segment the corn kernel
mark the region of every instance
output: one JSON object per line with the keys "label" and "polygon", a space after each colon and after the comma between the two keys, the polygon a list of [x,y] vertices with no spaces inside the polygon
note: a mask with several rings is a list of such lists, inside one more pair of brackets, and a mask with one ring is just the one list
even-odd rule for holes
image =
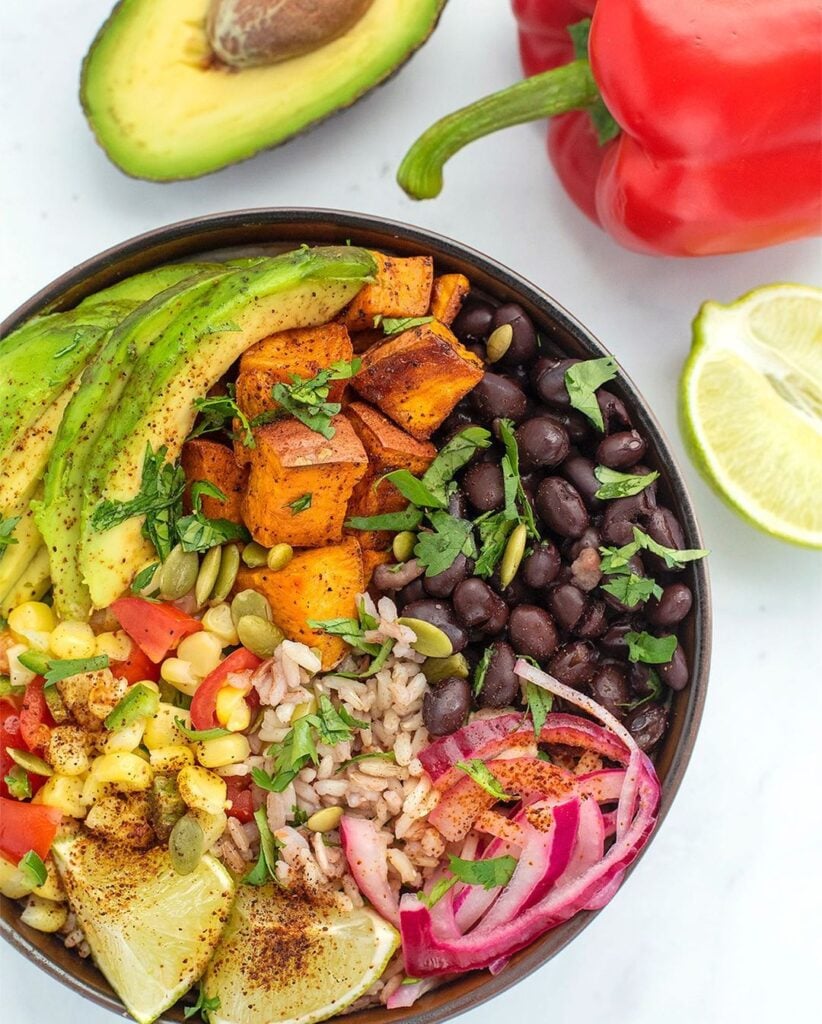
{"label": "corn kernel", "polygon": [[197,759],[201,765],[207,768],[221,768],[229,765],[242,763],[250,754],[250,747],[248,739],[239,733],[201,741],[196,744],[195,749]]}
{"label": "corn kernel", "polygon": [[96,758],[91,766],[90,777],[100,784],[109,783],[115,785],[118,790],[126,792],[140,791],[150,788],[153,775],[152,769],[145,761],[134,753],[117,752],[102,755]]}
{"label": "corn kernel", "polygon": [[9,666],[9,673],[10,681],[12,686],[25,686],[35,678],[36,673],[22,665],[19,661],[19,656],[29,649],[27,645],[21,644],[17,644],[7,649],[6,653]]}
{"label": "corn kernel", "polygon": [[309,830],[320,833],[330,832],[337,827],[344,812],[342,807],[336,806],[324,808],[316,812],[307,819],[306,825]]}
{"label": "corn kernel", "polygon": [[68,776],[56,774],[50,777],[33,798],[33,803],[38,803],[59,809],[66,816],[82,819],[86,814],[88,803],[83,800],[84,787],[87,779],[82,776]]}
{"label": "corn kernel", "polygon": [[58,903],[66,901],[67,896],[53,861],[50,857],[45,860],[45,866],[47,870],[47,878],[44,884],[33,889],[33,893],[43,899],[53,901]]}
{"label": "corn kernel", "polygon": [[156,771],[166,773],[177,772],[189,765],[193,765],[195,760],[194,755],[190,747],[179,744],[173,744],[167,746],[152,748],[149,754],[151,767]]}
{"label": "corn kernel", "polygon": [[185,661],[188,661],[194,674],[203,679],[222,661],[222,653],[223,643],[218,636],[206,630],[203,630],[190,635],[181,641],[177,650],[178,657]]}
{"label": "corn kernel", "polygon": [[59,931],[67,921],[68,913],[65,905],[31,895],[28,899],[25,908],[19,918],[28,926],[45,933],[53,933]]}
{"label": "corn kernel", "polygon": [[89,767],[89,763],[86,747],[86,736],[83,730],[78,726],[60,725],[51,729],[45,753],[46,759],[52,766],[57,774],[68,776],[76,776],[85,774]]}
{"label": "corn kernel", "polygon": [[87,623],[70,621],[58,623],[49,637],[49,646],[52,654],[61,659],[79,659],[92,657],[96,652],[96,639],[92,629]]}
{"label": "corn kernel", "polygon": [[52,608],[44,603],[36,601],[26,601],[14,608],[8,615],[8,626],[13,635],[18,642],[23,643],[36,650],[45,652],[49,650],[49,638],[56,625],[56,620]]}
{"label": "corn kernel", "polygon": [[204,629],[217,636],[224,646],[232,646],[238,644],[238,637],[231,613],[230,604],[222,603],[206,610],[202,619]]}
{"label": "corn kernel", "polygon": [[140,745],[146,726],[147,718],[139,718],[126,725],[107,734],[102,746],[103,753],[130,752]]}
{"label": "corn kernel", "polygon": [[16,865],[5,859],[5,857],[0,857],[0,893],[11,899],[18,899],[30,893],[33,888],[32,884]]}
{"label": "corn kernel", "polygon": [[177,782],[180,795],[188,807],[202,810],[208,813],[216,814],[225,809],[227,789],[226,784],[221,778],[205,768],[200,766],[187,766],[178,773]]}
{"label": "corn kernel", "polygon": [[165,659],[161,666],[161,677],[185,695],[192,696],[201,680],[193,671],[191,666],[188,662],[176,657]]}
{"label": "corn kernel", "polygon": [[229,685],[221,688],[216,695],[215,706],[216,718],[221,725],[233,732],[240,732],[249,727],[251,716],[250,708],[245,698],[245,691]]}
{"label": "corn kernel", "polygon": [[166,746],[185,743],[185,738],[174,722],[178,718],[188,725],[188,713],[184,710],[165,702],[161,702],[155,715],[147,720],[142,738],[145,745],[149,750]]}
{"label": "corn kernel", "polygon": [[201,826],[204,836],[204,847],[207,852],[222,835],[225,830],[227,823],[227,817],[224,811],[213,813],[209,813],[195,808],[189,812]]}
{"label": "corn kernel", "polygon": [[123,630],[113,632],[102,632],[95,639],[95,654],[108,656],[111,661],[124,661],[128,659],[131,653],[133,644],[129,637]]}

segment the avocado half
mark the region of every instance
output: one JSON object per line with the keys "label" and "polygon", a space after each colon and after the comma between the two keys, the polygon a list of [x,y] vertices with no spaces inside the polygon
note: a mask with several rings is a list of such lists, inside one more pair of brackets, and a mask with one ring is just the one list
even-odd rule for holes
{"label": "avocado half", "polygon": [[199,177],[284,142],[338,110],[347,108],[397,70],[428,37],[437,22],[446,0],[375,0],[350,31],[314,51],[270,66],[232,70],[212,59],[205,26],[210,0],[121,0],[100,30],[85,57],[81,78],[81,101],[96,138],[116,165],[134,177],[160,181]]}

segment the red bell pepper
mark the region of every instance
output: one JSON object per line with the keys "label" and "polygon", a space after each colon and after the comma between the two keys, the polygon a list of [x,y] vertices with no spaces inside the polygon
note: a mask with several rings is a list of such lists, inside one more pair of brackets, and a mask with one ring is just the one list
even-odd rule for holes
{"label": "red bell pepper", "polygon": [[[817,0],[571,0],[513,0],[520,28],[520,49],[527,80],[444,118],[425,133],[406,156],[397,177],[414,198],[434,197],[441,189],[443,163],[465,144],[498,129],[542,117],[560,115],[549,130],[549,152],[564,186],[578,205],[620,243],[638,251],[670,255],[705,255],[748,250],[818,233],[822,230],[822,62],[818,48],[822,22]],[[578,28],[576,50],[567,30],[592,14],[587,48]]]}
{"label": "red bell pepper", "polygon": [[44,696],[44,679],[39,676],[27,684],[20,712],[20,731],[24,742],[28,750],[38,755],[42,755],[50,737],[51,728],[55,725]]}
{"label": "red bell pepper", "polygon": [[191,723],[195,730],[209,730],[221,726],[216,716],[216,700],[218,692],[225,685],[228,674],[257,668],[261,663],[261,659],[244,648],[238,648],[216,667],[198,686],[194,694],[190,708]]}
{"label": "red bell pepper", "polygon": [[112,661],[109,666],[113,675],[118,678],[124,678],[130,685],[142,681],[147,680],[157,682],[160,677],[160,668],[158,664],[154,663],[136,643],[132,642],[130,653],[126,659],[118,661]]}
{"label": "red bell pepper", "polygon": [[0,798],[0,856],[16,864],[29,850],[33,850],[44,861],[48,854],[62,818],[62,814],[58,809],[44,805],[24,803],[12,799]]}
{"label": "red bell pepper", "polygon": [[230,776],[225,778],[227,790],[226,798],[230,805],[226,813],[230,817],[236,818],[241,824],[249,823],[253,818],[254,811],[252,794],[250,789],[251,781],[251,776]]}
{"label": "red bell pepper", "polygon": [[160,663],[170,650],[174,650],[183,638],[202,629],[202,623],[173,605],[149,601],[138,597],[120,598],[112,604],[111,609],[123,629],[153,663]]}

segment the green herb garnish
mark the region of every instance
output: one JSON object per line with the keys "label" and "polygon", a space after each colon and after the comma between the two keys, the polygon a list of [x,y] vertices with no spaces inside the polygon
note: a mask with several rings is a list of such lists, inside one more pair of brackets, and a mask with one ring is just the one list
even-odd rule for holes
{"label": "green herb garnish", "polygon": [[477,758],[464,761],[457,762],[456,767],[465,773],[474,781],[497,800],[502,801],[507,801],[515,799],[503,790],[499,782],[487,766],[485,762]]}
{"label": "green herb garnish", "polygon": [[12,535],[21,517],[17,516],[3,519],[0,519],[0,550],[10,545],[18,543],[18,540]]}
{"label": "green herb garnish", "polygon": [[15,764],[4,778],[4,781],[8,789],[10,796],[18,800],[24,800],[30,798],[32,794],[30,779],[26,771],[19,765]]}
{"label": "green herb garnish", "polygon": [[351,379],[359,370],[362,362],[360,358],[355,358],[349,362],[343,361],[334,362],[329,368],[319,371],[313,378],[305,379],[293,373],[291,384],[277,383],[272,389],[272,398],[287,413],[293,416],[310,429],[330,440],[334,435],[335,431],[331,424],[331,419],[341,411],[340,403],[327,402],[332,381]]}
{"label": "green herb garnish", "polygon": [[341,763],[334,773],[339,773],[347,768],[351,765],[367,760],[381,760],[390,763],[396,763],[396,757],[393,751],[387,751],[383,752],[368,752],[357,755]]}
{"label": "green herb garnish", "polygon": [[292,515],[296,515],[310,508],[312,503],[313,497],[312,493],[307,492],[284,506],[283,507],[291,510]]}
{"label": "green herb garnish", "polygon": [[423,519],[422,511],[412,506],[402,511],[367,517],[353,517],[347,520],[345,525],[352,529],[368,531],[373,530],[377,531],[384,530],[396,532],[413,531],[420,525]]}
{"label": "green herb garnish", "polygon": [[193,729],[187,726],[182,718],[174,717],[175,724],[179,730],[185,737],[191,741],[198,742],[222,737],[230,734],[230,730],[220,727],[216,727],[211,729],[201,730]]}
{"label": "green herb garnish", "polygon": [[34,887],[38,887],[42,886],[47,882],[48,874],[45,864],[38,854],[33,850],[29,850],[20,860],[17,866],[28,882]]}
{"label": "green herb garnish", "polygon": [[481,657],[474,671],[472,688],[474,696],[478,696],[482,690],[493,653],[493,648],[489,646],[485,648]]}
{"label": "green herb garnish", "polygon": [[375,319],[375,327],[381,326],[386,336],[394,335],[416,327],[424,325],[433,321],[435,317],[429,316],[401,318],[394,318],[377,316]]}
{"label": "green herb garnish", "polygon": [[652,596],[659,598],[662,594],[662,589],[653,578],[639,576],[630,571],[629,573],[616,575],[607,583],[601,585],[601,589],[609,593],[628,608],[633,608],[640,603],[646,601]]}
{"label": "green herb garnish", "polygon": [[614,499],[636,495],[646,488],[659,477],[659,472],[653,471],[644,475],[637,475],[622,473],[599,464],[593,472],[601,485],[595,493],[595,497],[605,500]]}
{"label": "green herb garnish", "polygon": [[431,512],[428,517],[433,530],[419,532],[414,550],[414,554],[419,564],[425,568],[425,575],[429,577],[439,574],[451,566],[461,552],[471,557],[475,552],[472,534],[473,524],[469,521],[458,519],[446,512],[440,510]]}
{"label": "green herb garnish", "polygon": [[197,481],[192,484],[191,491],[192,513],[178,519],[175,525],[177,535],[184,552],[199,552],[208,551],[213,547],[236,541],[250,541],[250,534],[244,526],[225,519],[210,519],[202,512],[202,501],[204,496],[212,497],[222,502],[228,500],[223,491],[209,481]]}
{"label": "green herb garnish", "polygon": [[619,368],[613,356],[607,356],[600,359],[586,360],[569,367],[565,374],[565,384],[572,406],[583,414],[602,432],[604,428],[603,417],[596,398],[596,391],[600,386],[616,377]]}
{"label": "green herb garnish", "polygon": [[202,981],[200,981],[197,1001],[194,1005],[184,1008],[183,1013],[184,1019],[188,1020],[199,1013],[204,1022],[209,1020],[208,1015],[212,1012],[220,1008],[221,1001],[218,996],[207,998],[205,994]]}
{"label": "green herb garnish", "polygon": [[526,687],[526,701],[532,720],[535,737],[539,740],[544,723],[553,706],[553,695],[545,689],[529,681]]}
{"label": "green herb garnish", "polygon": [[290,823],[293,827],[299,827],[307,822],[310,816],[308,813],[294,804],[291,809],[292,817]]}
{"label": "green herb garnish", "polygon": [[19,655],[18,659],[24,667],[44,677],[44,687],[47,688],[66,678],[76,675],[105,669],[109,667],[109,659],[107,655],[102,655],[80,659],[49,659],[39,651],[26,651]]}
{"label": "green herb garnish", "polygon": [[133,581],[130,588],[133,593],[140,593],[148,588],[160,566],[160,562],[154,562],[138,572]]}
{"label": "green herb garnish", "polygon": [[478,427],[470,427],[463,430],[450,439],[441,449],[422,477],[422,482],[428,490],[444,499],[446,495],[446,488],[458,471],[468,463],[478,449],[489,448],[492,436],[488,430]]}
{"label": "green herb garnish", "polygon": [[410,502],[414,505],[421,508],[433,508],[442,509],[446,507],[446,500],[428,488],[423,481],[417,478],[406,469],[399,469],[386,474],[375,482],[374,489],[378,488],[383,481],[387,480]]}
{"label": "green herb garnish", "polygon": [[650,691],[647,695],[625,705],[623,705],[628,713],[649,702],[657,700],[662,696],[663,690],[663,685],[656,671],[650,670],[648,681],[650,687]]}
{"label": "green herb garnish", "polygon": [[508,884],[517,866],[517,860],[511,856],[504,856],[480,860],[467,860],[451,855],[449,859],[449,866],[452,873],[463,883],[476,886],[480,885],[487,890],[504,886]]}
{"label": "green herb garnish", "polygon": [[[194,405],[200,414],[200,421],[190,435],[189,439],[224,429],[227,424],[232,423],[235,418],[239,421],[242,431],[242,442],[244,447],[253,448],[255,443],[249,420],[239,407],[235,399],[235,384],[227,384],[227,395],[198,398],[194,400]],[[233,440],[240,439],[229,433]]]}
{"label": "green herb garnish", "polygon": [[311,716],[304,716],[297,720],[279,745],[273,744],[267,753],[274,755],[274,775],[266,775],[268,781],[265,785],[255,777],[254,781],[263,788],[271,792],[283,792],[309,761],[316,764],[320,761],[316,748],[315,731],[312,727]]}
{"label": "green herb garnish", "polygon": [[670,662],[678,643],[676,636],[656,637],[646,632],[632,632],[625,633],[625,640],[628,646],[629,661],[651,664],[662,664]]}
{"label": "green herb garnish", "polygon": [[254,814],[254,819],[257,824],[260,836],[260,853],[255,867],[246,875],[242,879],[242,883],[254,886],[261,886],[271,879],[278,882],[275,870],[277,859],[277,850],[283,846],[271,832],[264,807],[260,807]]}

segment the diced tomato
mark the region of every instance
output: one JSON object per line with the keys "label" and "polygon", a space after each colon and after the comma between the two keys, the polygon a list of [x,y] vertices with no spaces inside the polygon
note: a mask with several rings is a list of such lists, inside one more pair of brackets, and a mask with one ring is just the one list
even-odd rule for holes
{"label": "diced tomato", "polygon": [[206,730],[219,727],[219,723],[216,717],[216,701],[217,693],[225,682],[229,674],[257,668],[261,663],[261,659],[244,648],[239,648],[218,665],[199,685],[194,694],[190,709],[192,727],[197,730]]}
{"label": "diced tomato", "polygon": [[160,663],[169,652],[175,649],[183,638],[202,629],[202,623],[173,605],[153,602],[137,597],[118,599],[110,608],[124,630],[153,663]]}
{"label": "diced tomato", "polygon": [[62,815],[59,809],[43,805],[19,802],[12,799],[0,798],[0,855],[16,864],[29,850],[33,850],[42,860],[46,858],[60,823]]}
{"label": "diced tomato", "polygon": [[250,776],[239,777],[231,776],[225,779],[227,790],[227,799],[231,805],[227,812],[228,816],[235,817],[241,824],[249,823],[253,818],[254,811],[250,786]]}
{"label": "diced tomato", "polygon": [[2,703],[0,707],[0,796],[9,797],[9,791],[4,779],[14,766],[14,762],[7,752],[7,748],[25,749],[20,730],[19,709],[11,703]]}
{"label": "diced tomato", "polygon": [[51,729],[55,723],[48,709],[44,695],[44,679],[38,676],[27,685],[23,699],[20,715],[20,731],[24,742],[28,750],[41,756],[49,739]]}
{"label": "diced tomato", "polygon": [[130,684],[145,680],[158,681],[160,677],[160,666],[154,663],[136,643],[132,642],[131,651],[126,660],[110,662],[110,668],[115,677],[123,678]]}

